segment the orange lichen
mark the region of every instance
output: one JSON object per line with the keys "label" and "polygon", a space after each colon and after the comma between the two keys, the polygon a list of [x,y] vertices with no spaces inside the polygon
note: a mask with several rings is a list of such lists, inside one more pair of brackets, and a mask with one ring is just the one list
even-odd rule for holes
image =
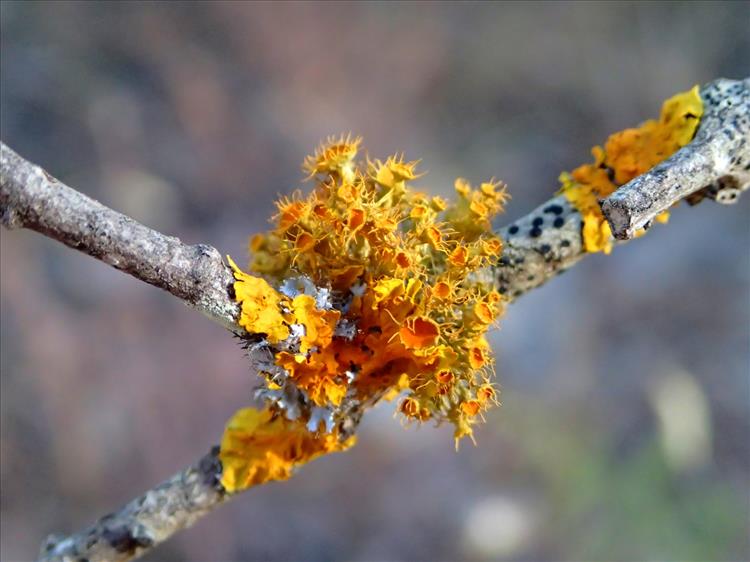
{"label": "orange lichen", "polygon": [[477,394],[477,399],[483,406],[489,403],[496,403],[496,392],[494,388],[490,384],[486,384],[478,389]]}
{"label": "orange lichen", "polygon": [[406,322],[399,330],[399,334],[402,344],[408,349],[422,349],[434,345],[439,335],[439,329],[436,323],[428,318],[418,317]]}
{"label": "orange lichen", "polygon": [[340,440],[336,433],[320,434],[311,433],[301,421],[291,421],[269,409],[259,410],[252,408],[244,408],[235,413],[228,423],[222,438],[219,457],[222,464],[222,474],[221,483],[226,491],[231,493],[271,481],[288,479],[295,468],[327,453],[343,451],[354,445],[356,437]]}
{"label": "orange lichen", "polygon": [[478,346],[474,346],[469,350],[468,359],[469,363],[473,369],[481,369],[486,363],[486,359],[483,350]]}
{"label": "orange lichen", "polygon": [[[627,129],[610,136],[604,147],[597,146],[592,149],[593,163],[580,166],[571,172],[560,174],[561,192],[580,212],[584,221],[582,235],[585,251],[610,253],[612,248],[611,230],[601,212],[597,199],[608,196],[619,187],[663,161],[692,140],[703,112],[703,106],[697,85],[691,90],[675,95],[663,104],[659,120],[649,120],[637,128]],[[665,212],[657,217],[658,222],[666,222],[669,214]]]}
{"label": "orange lichen", "polygon": [[413,398],[404,398],[399,407],[399,409],[405,416],[410,417],[416,417],[419,415],[420,409],[418,401]]}
{"label": "orange lichen", "polygon": [[439,281],[432,289],[432,293],[436,298],[441,299],[446,299],[450,297],[452,293],[452,289],[450,284],[444,281]]}
{"label": "orange lichen", "polygon": [[313,177],[317,174],[332,172],[339,173],[351,178],[352,170],[352,162],[357,152],[362,139],[359,137],[353,139],[349,136],[344,137],[343,135],[337,139],[334,137],[329,137],[326,143],[321,144],[314,155],[307,157],[303,165],[303,169],[309,173],[309,177]]}
{"label": "orange lichen", "polygon": [[476,416],[479,412],[481,407],[480,403],[476,400],[469,400],[461,404],[461,409],[467,416],[471,417]]}
{"label": "orange lichen", "polygon": [[448,370],[441,370],[436,374],[436,378],[437,382],[443,385],[449,385],[454,381],[454,377],[452,372]]}
{"label": "orange lichen", "polygon": [[300,337],[300,353],[306,354],[313,346],[324,347],[328,346],[331,342],[336,325],[340,316],[340,312],[333,310],[320,310],[316,308],[315,299],[308,295],[298,295],[292,300],[291,310],[297,322],[305,326],[305,334]]}
{"label": "orange lichen", "polygon": [[[456,180],[457,203],[451,205],[441,198],[429,197],[412,189],[410,183],[418,177],[417,164],[398,156],[361,163],[355,161],[361,139],[331,139],[305,161],[305,169],[315,181],[317,187],[306,197],[297,194],[279,203],[273,231],[252,239],[252,270],[279,284],[289,278],[304,276],[320,287],[329,287],[342,305],[336,310],[318,310],[312,297],[298,296],[281,302],[280,316],[289,335],[293,324],[302,325],[304,335],[295,332],[299,347],[275,353],[275,365],[284,369],[295,386],[319,407],[336,407],[349,397],[361,403],[405,394],[398,410],[410,420],[451,421],[456,427],[456,438],[469,435],[480,409],[464,405],[493,402],[483,395],[493,366],[483,335],[495,321],[502,310],[500,295],[473,273],[493,263],[502,250],[502,242],[491,232],[490,221],[508,199],[503,184],[488,181],[475,189],[465,180]],[[335,336],[337,321],[357,327],[348,337]],[[236,292],[245,312],[248,291]],[[247,306],[258,315],[257,306]]]}
{"label": "orange lichen", "polygon": [[490,324],[494,321],[495,317],[495,312],[489,302],[480,302],[475,304],[473,308],[473,313],[476,318],[480,322],[484,324]]}

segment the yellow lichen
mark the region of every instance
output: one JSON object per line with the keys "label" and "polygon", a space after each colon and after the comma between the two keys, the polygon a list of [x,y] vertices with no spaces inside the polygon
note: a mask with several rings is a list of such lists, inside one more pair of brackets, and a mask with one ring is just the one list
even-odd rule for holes
{"label": "yellow lichen", "polygon": [[234,284],[235,298],[241,305],[241,315],[238,323],[249,332],[267,334],[269,342],[276,343],[287,338],[289,334],[289,330],[281,311],[281,304],[287,299],[270,286],[264,279],[246,274],[239,269],[232,259],[228,257],[231,266],[236,280]]}
{"label": "yellow lichen", "polygon": [[[315,181],[315,189],[306,197],[296,194],[279,202],[274,228],[267,234],[251,238],[252,270],[278,283],[289,277],[306,276],[319,286],[331,288],[346,305],[340,312],[318,310],[312,297],[301,296],[282,303],[285,327],[293,323],[304,326],[298,353],[287,351],[277,353],[274,361],[288,373],[291,381],[317,406],[338,406],[348,395],[362,403],[406,393],[399,409],[408,420],[450,421],[456,426],[456,438],[467,436],[484,406],[495,401],[487,398],[493,362],[483,335],[502,311],[500,295],[472,273],[493,263],[502,251],[502,241],[492,233],[490,221],[508,199],[504,186],[497,181],[485,182],[475,189],[465,180],[456,180],[457,202],[453,204],[415,191],[409,183],[420,177],[416,162],[406,161],[403,155],[361,163],[355,160],[361,139],[332,138],[305,161],[305,169]],[[236,291],[243,308],[258,315],[256,299],[250,291]],[[334,337],[336,323],[343,320],[357,327],[352,338]]]}
{"label": "yellow lichen", "polygon": [[291,309],[296,321],[305,327],[305,334],[301,337],[300,352],[304,354],[308,352],[312,347],[323,347],[328,346],[331,342],[336,325],[340,315],[339,311],[329,310],[320,310],[316,308],[315,299],[308,295],[297,295],[292,302]]}
{"label": "yellow lichen", "polygon": [[341,441],[336,434],[313,434],[299,421],[290,421],[269,409],[259,410],[252,408],[244,408],[235,413],[228,423],[222,438],[219,457],[222,464],[222,474],[221,483],[227,492],[235,492],[256,485],[275,480],[284,480],[290,477],[295,468],[324,454],[346,450],[356,442],[354,437]]}
{"label": "yellow lichen", "polygon": [[[273,360],[317,407],[338,407],[348,397],[363,403],[404,395],[397,409],[408,421],[449,421],[454,425],[456,442],[467,436],[473,440],[473,428],[487,408],[498,403],[497,392],[490,379],[494,364],[484,335],[502,312],[503,298],[473,273],[492,264],[502,252],[502,241],[491,232],[490,220],[502,210],[508,196],[503,185],[493,180],[474,189],[464,178],[455,181],[458,199],[454,204],[414,191],[409,183],[418,178],[417,163],[405,161],[403,155],[361,163],[355,161],[362,139],[341,136],[322,144],[302,166],[317,185],[307,198],[297,194],[278,202],[274,229],[250,238],[251,270],[267,279],[243,273],[230,258],[235,278],[234,291],[242,312],[238,323],[249,332],[265,334],[269,344],[291,339],[293,326],[303,327],[295,332],[299,346],[277,351]],[[563,193],[584,217],[582,235],[586,252],[611,251],[611,233],[596,201],[674,153],[692,139],[703,111],[697,87],[665,102],[659,119],[611,136],[604,147],[593,148],[594,162],[560,175]],[[263,410],[248,408],[238,411],[228,424],[221,443],[222,484],[229,493],[290,476],[294,468],[324,454],[347,449],[354,444],[354,437],[344,439],[335,428],[325,433],[309,419],[288,420],[273,403]],[[318,308],[313,297],[302,293],[290,300],[269,284],[302,275],[333,291],[344,305],[335,310]],[[336,326],[342,319],[357,329],[347,337],[336,337]],[[282,389],[268,373],[266,384],[270,391]],[[666,212],[656,219],[666,222]]]}
{"label": "yellow lichen", "polygon": [[317,149],[314,155],[307,157],[303,165],[303,169],[309,173],[309,177],[324,173],[333,173],[340,174],[348,178],[352,178],[352,163],[362,139],[359,137],[352,139],[349,135],[345,137],[343,135],[337,139],[333,137],[331,137]]}
{"label": "yellow lichen", "polygon": [[439,335],[439,329],[436,323],[428,318],[417,317],[411,319],[402,326],[399,331],[400,340],[407,349],[422,349],[434,345]]}
{"label": "yellow lichen", "polygon": [[[596,146],[592,150],[595,162],[580,166],[571,172],[561,174],[560,179],[562,186],[560,191],[579,211],[583,218],[582,237],[585,251],[610,253],[612,248],[612,238],[609,226],[602,214],[597,200],[608,196],[619,187],[652,168],[692,140],[703,112],[703,107],[698,85],[690,90],[676,95],[663,103],[659,120],[649,120],[637,128],[626,129],[610,136],[604,147]],[[657,221],[665,223],[669,216],[666,211],[657,217]]]}

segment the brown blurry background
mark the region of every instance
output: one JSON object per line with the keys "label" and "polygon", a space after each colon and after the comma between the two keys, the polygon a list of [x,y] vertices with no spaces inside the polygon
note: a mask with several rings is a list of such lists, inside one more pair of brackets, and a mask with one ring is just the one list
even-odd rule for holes
{"label": "brown blurry background", "polygon": [[[275,198],[300,186],[302,158],[327,134],[351,131],[362,135],[372,157],[403,151],[429,172],[419,183],[434,194],[449,194],[456,175],[479,181],[495,176],[508,182],[513,198],[505,220],[524,214],[553,194],[558,174],[590,159],[589,148],[617,130],[657,115],[661,102],[674,93],[721,76],[738,78],[750,75],[750,5],[743,3],[356,4],[166,3],[21,3],[2,1],[0,134],[11,147],[74,187],[160,231],[214,246],[244,262],[247,236],[264,228]],[[708,203],[676,209],[669,224],[605,257],[597,254],[511,307],[494,339],[503,402],[477,433],[479,447],[464,446],[455,454],[450,428],[403,429],[387,403],[365,418],[357,448],[307,465],[294,479],[251,490],[154,552],[147,560],[358,560],[738,560],[750,558],[748,498],[750,487],[750,241],[748,196],[732,209]],[[46,533],[75,531],[192,462],[216,443],[230,414],[250,402],[254,378],[240,348],[223,330],[168,295],[33,232],[1,231],[2,561],[31,560]]]}

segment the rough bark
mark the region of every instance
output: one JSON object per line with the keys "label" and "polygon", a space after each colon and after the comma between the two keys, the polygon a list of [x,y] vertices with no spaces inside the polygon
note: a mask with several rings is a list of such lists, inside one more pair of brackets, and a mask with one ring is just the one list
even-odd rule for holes
{"label": "rough bark", "polygon": [[601,202],[602,211],[610,224],[614,238],[623,240],[632,238],[637,230],[649,225],[656,216],[684,198],[693,204],[706,196],[724,204],[735,203],[742,192],[750,187],[750,78],[742,80],[719,79],[705,86],[700,92],[705,107],[695,139],[668,159],[620,188]]}
{"label": "rough bark", "polygon": [[147,283],[162,288],[231,330],[244,331],[235,323],[239,316],[239,309],[230,292],[234,280],[231,270],[223,263],[220,253],[214,248],[205,244],[187,245],[178,239],[148,228],[131,218],[113,210],[62,183],[41,168],[25,160],[4,144],[0,142],[0,222],[7,228],[29,228],[94,257]]}
{"label": "rough bark", "polygon": [[187,528],[228,498],[219,482],[221,474],[221,466],[217,446],[195,465],[191,466],[132,501],[116,512],[104,516],[90,527],[70,537],[52,535],[47,538],[40,552],[40,560],[55,562],[87,561],[92,562],[123,562],[137,557],[162,542],[181,529]]}

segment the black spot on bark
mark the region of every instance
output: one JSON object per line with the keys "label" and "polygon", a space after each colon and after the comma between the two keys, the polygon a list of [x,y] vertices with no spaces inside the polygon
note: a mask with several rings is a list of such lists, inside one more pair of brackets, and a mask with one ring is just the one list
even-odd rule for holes
{"label": "black spot on bark", "polygon": [[223,468],[219,458],[220,446],[214,446],[207,455],[202,458],[198,466],[204,484],[216,490],[222,490],[223,488],[220,483],[220,478]]}
{"label": "black spot on bark", "polygon": [[128,527],[123,526],[112,528],[105,528],[102,534],[103,538],[110,544],[113,549],[120,553],[134,553],[137,548],[146,548],[153,545],[153,541],[144,537],[134,537]]}

